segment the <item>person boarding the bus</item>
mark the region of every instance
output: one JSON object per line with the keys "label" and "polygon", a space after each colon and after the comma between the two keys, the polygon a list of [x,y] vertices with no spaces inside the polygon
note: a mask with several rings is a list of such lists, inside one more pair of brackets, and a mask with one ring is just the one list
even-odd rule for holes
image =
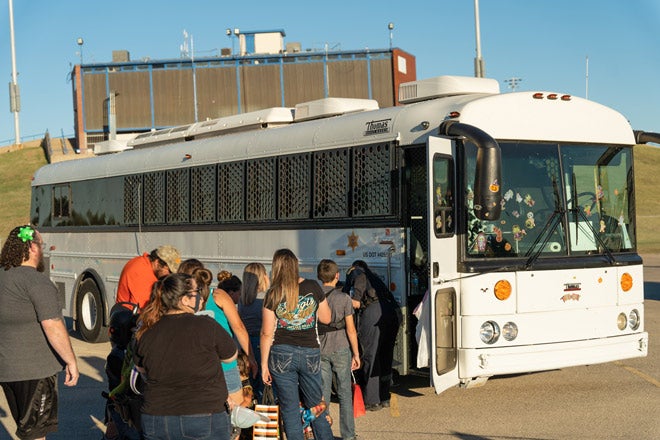
{"label": "person boarding the bus", "polygon": [[15,227],[6,239],[0,255],[0,336],[0,383],[17,427],[16,436],[22,440],[45,439],[47,434],[58,431],[58,403],[57,374],[64,368],[65,373],[64,386],[75,386],[80,378],[77,362],[62,314],[63,305],[59,300],[58,289],[44,273],[43,240],[39,232],[30,225]]}
{"label": "person boarding the bus", "polygon": [[365,408],[370,411],[376,411],[384,407],[389,407],[390,401],[390,387],[394,347],[396,338],[401,321],[397,314],[393,298],[390,302],[391,293],[387,287],[377,275],[372,272],[364,261],[356,259],[348,272],[344,292],[351,292],[353,307],[359,310],[359,339],[363,349],[361,370]]}
{"label": "person boarding the bus", "polygon": [[117,289],[116,303],[122,302],[136,304],[142,310],[150,298],[153,284],[159,279],[172,273],[176,273],[178,269],[181,259],[179,251],[171,245],[164,245],[140,256],[135,257],[127,262],[121,273]]}
{"label": "person boarding the bus", "polygon": [[360,359],[357,332],[353,315],[352,299],[337,286],[339,279],[339,268],[334,261],[327,259],[322,259],[317,267],[317,277],[322,283],[322,287],[331,310],[332,318],[328,325],[319,323],[317,328],[321,350],[321,366],[324,398],[330,403],[333,373],[336,379],[337,391],[340,408],[340,432],[343,440],[352,440],[356,439],[352,395],[352,370],[360,369]]}

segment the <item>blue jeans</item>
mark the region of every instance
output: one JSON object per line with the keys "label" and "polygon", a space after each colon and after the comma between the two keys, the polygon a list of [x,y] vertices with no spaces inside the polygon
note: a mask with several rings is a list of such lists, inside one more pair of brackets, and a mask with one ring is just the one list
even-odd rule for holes
{"label": "blue jeans", "polygon": [[262,399],[264,385],[262,380],[261,369],[261,359],[260,336],[258,335],[256,336],[251,336],[249,337],[251,345],[259,369],[256,379],[250,375],[250,381],[253,388],[255,398],[259,403]]}
{"label": "blue jeans", "polygon": [[[269,368],[273,381],[273,386],[279,401],[281,413],[287,440],[304,440],[301,414],[300,409],[300,401],[306,408],[311,408],[319,404],[322,400],[322,381],[320,363],[320,349],[279,344],[272,346],[268,362]],[[333,440],[332,430],[326,418],[327,411],[318,416],[312,423],[315,439],[320,440]]]}
{"label": "blue jeans", "polygon": [[333,372],[336,378],[337,393],[340,407],[340,430],[342,439],[347,440],[353,440],[355,437],[355,428],[352,395],[352,383],[351,368],[352,354],[349,348],[346,347],[329,354],[321,354],[321,363],[323,386],[323,394],[326,401],[330,403]]}
{"label": "blue jeans", "polygon": [[142,413],[141,420],[145,440],[173,440],[177,439],[194,440],[212,440],[216,439],[229,440],[231,427],[228,413],[224,411],[219,413],[173,416],[156,416]]}

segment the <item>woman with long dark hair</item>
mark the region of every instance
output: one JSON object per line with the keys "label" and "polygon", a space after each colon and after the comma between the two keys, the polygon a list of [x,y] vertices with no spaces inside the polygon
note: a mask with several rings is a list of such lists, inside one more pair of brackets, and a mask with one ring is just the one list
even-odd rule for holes
{"label": "woman with long dark hair", "polygon": [[141,313],[139,327],[136,333],[137,345],[135,356],[136,364],[146,375],[141,421],[145,440],[190,438],[203,439],[230,439],[230,419],[226,403],[228,394],[221,363],[235,360],[237,352],[235,343],[226,331],[210,317],[193,315],[200,309],[202,302],[200,291],[194,278],[186,274],[174,273],[154,283],[151,300]]}
{"label": "woman with long dark hair", "polygon": [[[261,356],[262,378],[265,384],[272,384],[279,400],[287,440],[303,440],[303,428],[300,413],[300,401],[307,408],[315,407],[322,402],[321,354],[316,327],[318,321],[329,324],[331,317],[331,312],[324,294],[317,281],[300,278],[298,259],[290,249],[280,249],[274,253],[272,264],[272,284],[266,295],[264,302],[261,336]],[[333,440],[333,433],[323,411],[311,422],[316,440]]]}
{"label": "woman with long dark hair", "polygon": [[[260,363],[261,355],[260,335],[262,323],[262,308],[266,292],[270,286],[270,281],[266,270],[263,264],[258,262],[254,262],[246,265],[243,274],[243,279],[238,306],[239,314],[246,328],[255,359]],[[261,375],[261,371],[259,368],[257,377],[250,377],[256,398],[260,401],[262,396],[263,386]]]}

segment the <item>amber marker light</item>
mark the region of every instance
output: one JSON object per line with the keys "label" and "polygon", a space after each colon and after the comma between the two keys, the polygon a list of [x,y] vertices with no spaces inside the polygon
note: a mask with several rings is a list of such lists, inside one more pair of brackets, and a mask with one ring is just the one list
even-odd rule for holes
{"label": "amber marker light", "polygon": [[543,93],[537,92],[539,93],[534,93],[532,97],[535,99],[542,99],[543,97]]}
{"label": "amber marker light", "polygon": [[552,100],[556,100],[558,97],[558,95],[554,93],[547,95],[547,99]]}
{"label": "amber marker light", "polygon": [[632,277],[629,273],[625,272],[621,277],[620,284],[623,291],[625,292],[629,291],[632,287],[633,285],[633,281]]}
{"label": "amber marker light", "polygon": [[495,284],[494,291],[495,297],[499,300],[503,301],[509,298],[511,294],[511,290],[512,290],[510,282],[506,280],[500,280]]}
{"label": "amber marker light", "polygon": [[460,116],[460,112],[454,111],[453,111],[448,114],[449,119],[450,118],[459,118]]}
{"label": "amber marker light", "polygon": [[337,249],[336,251],[336,255],[339,256],[345,256],[346,254],[345,250],[341,249]]}
{"label": "amber marker light", "polygon": [[566,95],[562,95],[560,99],[563,101],[570,101],[572,97],[570,96],[572,95],[564,94]]}
{"label": "amber marker light", "polygon": [[397,287],[396,283],[392,282],[391,281],[389,288],[390,286],[390,291],[395,291]]}

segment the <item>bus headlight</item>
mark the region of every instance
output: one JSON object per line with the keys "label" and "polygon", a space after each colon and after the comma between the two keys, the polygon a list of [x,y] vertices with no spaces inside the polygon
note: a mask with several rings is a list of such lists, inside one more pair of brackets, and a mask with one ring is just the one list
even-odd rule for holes
{"label": "bus headlight", "polygon": [[513,322],[507,322],[502,328],[502,334],[503,338],[507,341],[512,341],[516,338],[518,333],[518,329],[517,325]]}
{"label": "bus headlight", "polygon": [[617,318],[617,326],[619,330],[624,330],[626,327],[628,321],[625,313],[620,313]]}
{"label": "bus headlight", "polygon": [[480,338],[483,342],[487,344],[491,344],[495,343],[498,339],[500,334],[500,330],[498,324],[493,321],[487,321],[482,324],[480,330]]}
{"label": "bus headlight", "polygon": [[636,330],[639,328],[640,324],[640,319],[639,312],[635,309],[633,309],[630,313],[628,317],[628,324],[631,330]]}

